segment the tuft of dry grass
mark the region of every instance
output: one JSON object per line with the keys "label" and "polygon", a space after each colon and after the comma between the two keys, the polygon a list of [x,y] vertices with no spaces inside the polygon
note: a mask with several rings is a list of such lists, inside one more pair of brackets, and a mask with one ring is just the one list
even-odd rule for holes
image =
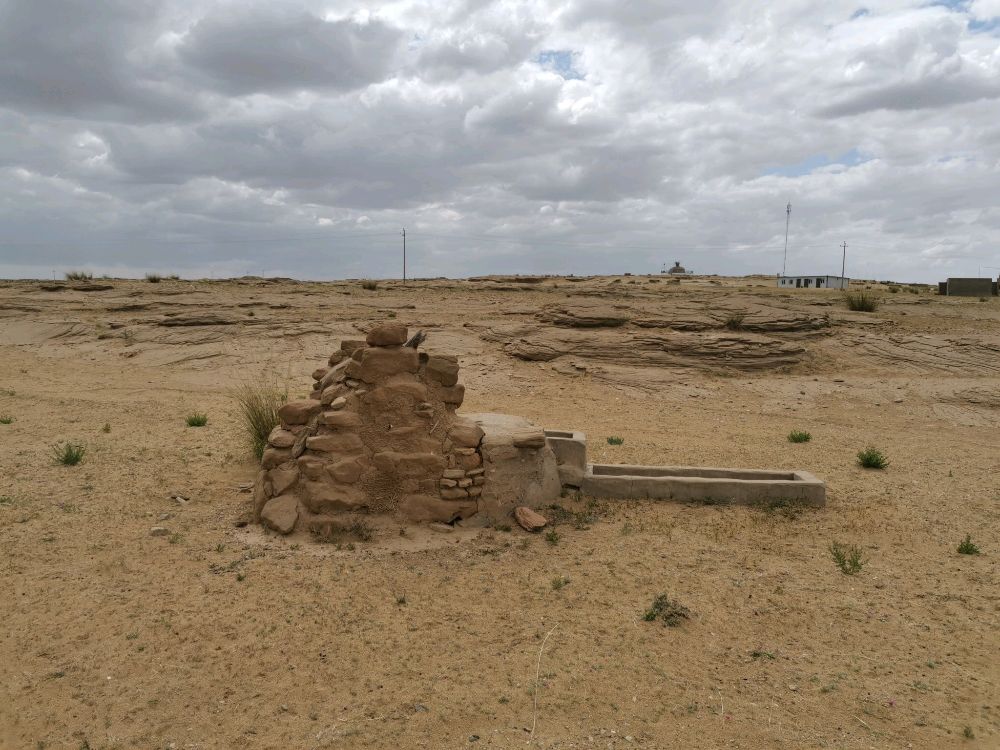
{"label": "tuft of dry grass", "polygon": [[281,422],[277,411],[288,399],[287,388],[282,388],[274,381],[262,377],[255,381],[245,381],[234,388],[230,396],[236,401],[238,413],[248,445],[256,458],[260,459],[266,447],[269,434]]}
{"label": "tuft of dry grass", "polygon": [[855,291],[844,291],[843,296],[846,304],[849,310],[867,312],[875,312],[881,304],[881,298],[873,292],[865,290],[857,290]]}

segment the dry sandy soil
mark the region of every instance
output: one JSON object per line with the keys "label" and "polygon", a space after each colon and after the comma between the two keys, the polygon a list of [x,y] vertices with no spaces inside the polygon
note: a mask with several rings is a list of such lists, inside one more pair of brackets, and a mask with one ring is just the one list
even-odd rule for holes
{"label": "dry sandy soil", "polygon": [[[875,314],[847,312],[835,291],[780,291],[767,279],[631,278],[383,282],[372,292],[353,282],[323,284],[261,279],[191,282],[0,283],[0,413],[15,420],[0,427],[0,679],[0,745],[4,748],[997,748],[1000,740],[1000,304],[876,286],[887,303]],[[229,393],[234,384],[270,373],[299,395],[339,340],[391,318],[428,331],[427,349],[460,354],[467,394],[464,410],[517,412],[547,427],[584,430],[593,461],[807,469],[828,482],[828,506],[805,511],[565,498],[565,511],[545,510],[558,523],[556,544],[505,525],[446,533],[383,527],[375,541],[338,547],[237,526],[251,500],[239,487],[255,476]],[[679,628],[643,621],[643,612],[663,592],[693,612]],[[833,541],[861,546],[866,563],[856,576],[841,574],[828,551]],[[88,452],[77,467],[56,466],[50,449],[57,440],[83,443]],[[893,462],[884,472],[860,469],[854,455],[867,444],[882,448]],[[968,532],[983,554],[959,555],[955,548]],[[187,428],[184,417],[195,410],[209,414],[206,427]],[[811,431],[810,443],[788,443],[791,428]]]}

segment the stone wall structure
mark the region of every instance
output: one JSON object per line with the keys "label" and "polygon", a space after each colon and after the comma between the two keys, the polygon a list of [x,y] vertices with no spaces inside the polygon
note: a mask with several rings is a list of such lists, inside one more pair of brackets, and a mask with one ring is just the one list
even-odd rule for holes
{"label": "stone wall structure", "polygon": [[326,364],[313,373],[315,384],[309,398],[287,402],[279,411],[280,423],[270,435],[254,489],[254,519],[282,534],[335,522],[346,513],[383,514],[414,522],[431,521],[450,523],[478,516],[495,519],[511,513],[516,506],[553,502],[561,487],[554,454],[546,444],[544,432],[523,419],[488,414],[463,417],[455,412],[465,399],[456,356],[417,351],[423,335],[408,341],[406,326],[391,323],[370,331],[365,340],[344,340]]}

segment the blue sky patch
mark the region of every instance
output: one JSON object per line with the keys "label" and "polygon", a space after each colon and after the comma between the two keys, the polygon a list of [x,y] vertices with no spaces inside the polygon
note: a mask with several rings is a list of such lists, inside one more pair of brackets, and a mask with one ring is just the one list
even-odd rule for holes
{"label": "blue sky patch", "polygon": [[575,53],[570,50],[542,50],[535,59],[538,64],[544,69],[553,71],[565,79],[570,80],[582,80],[585,76],[574,67],[574,59]]}
{"label": "blue sky patch", "polygon": [[776,175],[788,177],[796,177],[806,175],[819,168],[834,165],[841,165],[851,167],[867,161],[856,148],[852,149],[838,156],[831,158],[825,154],[816,154],[808,157],[800,162],[765,170],[764,175]]}

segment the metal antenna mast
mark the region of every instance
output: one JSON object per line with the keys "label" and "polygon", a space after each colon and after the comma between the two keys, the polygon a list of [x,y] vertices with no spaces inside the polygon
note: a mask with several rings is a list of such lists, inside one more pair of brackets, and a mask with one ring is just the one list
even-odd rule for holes
{"label": "metal antenna mast", "polygon": [[842,266],[842,270],[841,279],[845,278],[846,260],[846,252],[847,244],[845,240],[842,244],[843,251]]}
{"label": "metal antenna mast", "polygon": [[404,283],[406,280],[406,236],[405,227],[402,230],[402,235],[403,271],[402,276]]}
{"label": "metal antenna mast", "polygon": [[791,203],[788,201],[786,208],[786,229],[784,250],[784,254],[782,276],[784,276],[786,271],[787,258],[788,236],[791,208]]}

